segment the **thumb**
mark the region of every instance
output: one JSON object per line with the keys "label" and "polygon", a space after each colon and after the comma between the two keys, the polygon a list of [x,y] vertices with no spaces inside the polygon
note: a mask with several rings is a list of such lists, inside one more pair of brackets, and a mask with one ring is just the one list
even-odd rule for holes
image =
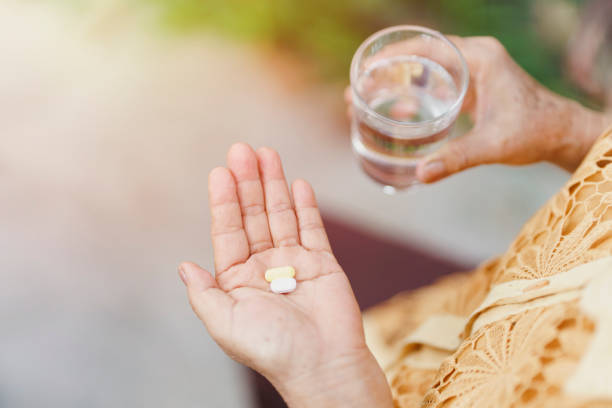
{"label": "thumb", "polygon": [[178,268],[181,279],[186,286],[191,307],[199,318],[204,324],[211,335],[216,340],[223,337],[228,331],[231,313],[234,301],[229,295],[219,288],[215,279],[211,274],[194,263],[188,262],[183,262]]}
{"label": "thumb", "polygon": [[480,130],[477,134],[475,129],[456,139],[451,140],[439,150],[423,159],[418,163],[416,172],[419,180],[425,183],[431,183],[468,168],[487,162],[487,153],[481,149],[486,145],[479,142],[478,135],[483,133]]}

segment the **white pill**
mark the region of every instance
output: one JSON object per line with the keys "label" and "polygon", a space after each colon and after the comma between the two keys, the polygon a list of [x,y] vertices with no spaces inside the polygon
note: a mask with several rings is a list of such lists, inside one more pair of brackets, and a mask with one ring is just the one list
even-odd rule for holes
{"label": "white pill", "polygon": [[270,284],[270,288],[272,292],[277,293],[290,293],[296,289],[297,283],[294,278],[287,277],[278,278],[273,280]]}

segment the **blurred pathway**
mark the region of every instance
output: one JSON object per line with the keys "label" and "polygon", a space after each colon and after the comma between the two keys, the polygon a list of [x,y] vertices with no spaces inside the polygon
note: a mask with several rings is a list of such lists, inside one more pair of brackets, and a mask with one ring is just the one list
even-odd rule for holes
{"label": "blurred pathway", "polygon": [[567,175],[546,165],[517,169],[494,167],[476,169],[431,187],[389,198],[357,171],[349,150],[347,126],[342,115],[341,90],[287,81],[286,68],[250,49],[209,37],[171,39],[142,28],[140,17],[110,11],[73,15],[36,2],[7,1],[0,4],[0,284],[0,407],[96,407],[123,406],[232,408],[249,406],[241,370],[220,352],[190,311],[175,270],[179,260],[190,259],[212,267],[206,207],[206,175],[210,169],[223,163],[225,151],[235,140],[276,147],[284,158],[289,178],[304,177],[313,183],[325,212],[373,232],[407,242],[462,263],[472,264],[504,249],[525,220],[561,185]]}

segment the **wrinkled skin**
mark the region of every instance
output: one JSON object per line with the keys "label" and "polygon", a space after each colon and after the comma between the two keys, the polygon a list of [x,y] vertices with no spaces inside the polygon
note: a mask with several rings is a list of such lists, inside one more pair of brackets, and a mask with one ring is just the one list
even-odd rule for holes
{"label": "wrinkled skin", "polygon": [[[470,84],[462,109],[469,114],[474,124],[473,129],[466,134],[449,142],[438,151],[423,159],[418,165],[417,175],[422,182],[433,182],[473,166],[495,163],[517,165],[546,161],[552,162],[569,171],[575,170],[596,138],[612,118],[585,108],[575,102],[550,92],[531,77],[516,64],[499,41],[491,37],[474,37],[464,38],[449,36],[466,59],[470,72]],[[398,44],[410,52],[416,44]],[[351,94],[348,88],[344,98],[350,104]]]}

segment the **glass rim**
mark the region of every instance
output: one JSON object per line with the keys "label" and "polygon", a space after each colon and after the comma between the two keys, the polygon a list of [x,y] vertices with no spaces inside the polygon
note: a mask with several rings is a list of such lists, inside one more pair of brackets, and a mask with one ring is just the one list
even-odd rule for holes
{"label": "glass rim", "polygon": [[[420,127],[425,124],[431,124],[438,121],[443,118],[450,112],[454,111],[462,104],[469,85],[470,75],[466,60],[463,55],[455,44],[443,34],[436,30],[421,26],[415,25],[396,25],[377,31],[366,38],[358,48],[352,58],[350,69],[350,85],[353,96],[353,104],[355,104],[355,98],[361,104],[376,118],[391,125],[412,128]],[[358,73],[358,62],[366,48],[379,38],[390,33],[400,31],[410,31],[428,34],[441,40],[453,49],[459,58],[461,69],[462,86],[458,96],[448,110],[434,118],[416,122],[405,122],[389,118],[379,113],[372,109],[356,90],[356,86]]]}

